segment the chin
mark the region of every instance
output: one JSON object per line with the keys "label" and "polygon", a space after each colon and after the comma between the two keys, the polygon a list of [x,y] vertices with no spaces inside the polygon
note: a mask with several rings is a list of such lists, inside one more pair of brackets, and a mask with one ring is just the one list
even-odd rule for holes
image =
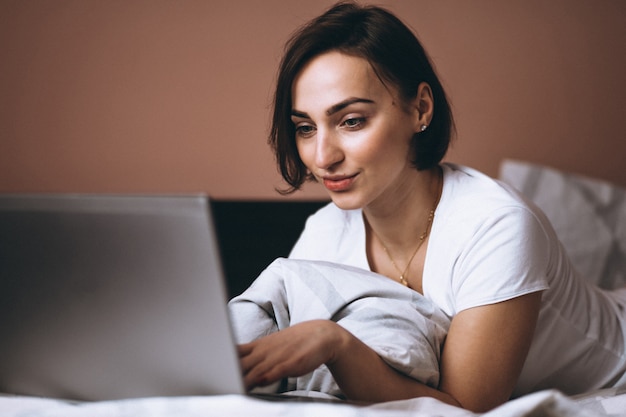
{"label": "chin", "polygon": [[331,199],[335,205],[339,208],[343,210],[351,210],[360,209],[364,207],[363,200],[354,195],[350,195],[350,193],[331,193],[330,195]]}

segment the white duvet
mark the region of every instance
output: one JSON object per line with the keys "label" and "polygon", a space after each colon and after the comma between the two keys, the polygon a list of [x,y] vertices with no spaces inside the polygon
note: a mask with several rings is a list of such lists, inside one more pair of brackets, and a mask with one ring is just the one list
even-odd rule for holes
{"label": "white duvet", "polygon": [[[285,259],[280,258],[273,262],[244,293],[229,302],[237,342],[244,343],[302,322],[315,319],[325,319],[334,321],[349,331],[375,351],[393,368],[423,383],[436,387],[439,381],[439,359],[442,345],[449,326],[449,319],[437,308],[420,294],[387,278],[369,271],[326,262]],[[338,396],[342,395],[327,368],[322,366],[309,375],[284,381],[276,387],[277,391],[317,391]]]}

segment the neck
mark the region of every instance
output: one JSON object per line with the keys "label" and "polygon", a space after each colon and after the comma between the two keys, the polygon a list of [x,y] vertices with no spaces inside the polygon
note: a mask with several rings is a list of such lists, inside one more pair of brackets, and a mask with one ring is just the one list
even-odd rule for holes
{"label": "neck", "polygon": [[363,211],[367,226],[372,229],[374,235],[380,239],[389,250],[402,253],[408,249],[415,247],[417,237],[421,235],[428,224],[428,216],[438,203],[441,188],[440,167],[427,171],[418,171],[416,176],[395,199],[387,199],[384,206],[380,205],[375,207],[365,207]]}

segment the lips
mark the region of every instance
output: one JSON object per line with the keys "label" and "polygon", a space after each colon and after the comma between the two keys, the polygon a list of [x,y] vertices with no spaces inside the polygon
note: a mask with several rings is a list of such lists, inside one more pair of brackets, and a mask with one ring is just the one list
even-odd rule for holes
{"label": "lips", "polygon": [[348,190],[354,182],[358,174],[355,174],[350,176],[327,176],[322,178],[324,186],[330,191],[339,192]]}

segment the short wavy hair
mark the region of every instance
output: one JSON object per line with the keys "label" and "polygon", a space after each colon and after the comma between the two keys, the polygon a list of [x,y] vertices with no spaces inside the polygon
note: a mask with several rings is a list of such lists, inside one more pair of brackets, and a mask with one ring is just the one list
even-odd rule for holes
{"label": "short wavy hair", "polygon": [[419,84],[427,82],[433,92],[434,106],[433,118],[427,130],[415,134],[413,138],[413,164],[417,170],[430,169],[439,164],[447,152],[454,129],[454,122],[448,99],[426,52],[414,33],[391,12],[376,6],[363,6],[352,3],[341,2],[300,28],[285,45],[285,52],[279,68],[273,104],[273,117],[268,141],[273,150],[281,175],[290,188],[278,192],[288,194],[300,189],[304,182],[313,179],[299,156],[295,140],[295,127],[291,119],[293,82],[300,71],[310,60],[326,52],[335,51],[367,60],[383,83],[389,83],[397,89],[401,99],[407,102],[416,97]]}

